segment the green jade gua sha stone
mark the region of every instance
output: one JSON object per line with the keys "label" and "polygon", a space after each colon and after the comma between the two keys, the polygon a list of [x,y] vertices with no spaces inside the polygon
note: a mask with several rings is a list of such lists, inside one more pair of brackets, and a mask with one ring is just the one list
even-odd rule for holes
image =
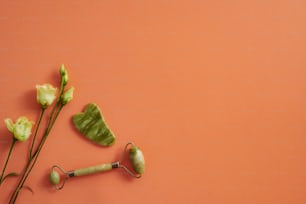
{"label": "green jade gua sha stone", "polygon": [[90,140],[102,146],[110,146],[114,144],[115,142],[115,137],[113,133],[109,128],[105,122],[103,117],[98,106],[94,103],[90,103],[86,105],[84,112],[73,115],[73,123],[77,130]]}

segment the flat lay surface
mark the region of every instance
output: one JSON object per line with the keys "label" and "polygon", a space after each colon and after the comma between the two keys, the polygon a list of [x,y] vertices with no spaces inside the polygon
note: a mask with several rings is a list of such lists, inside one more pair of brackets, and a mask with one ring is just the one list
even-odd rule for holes
{"label": "flat lay surface", "polygon": [[[60,65],[64,62],[69,74],[69,86],[75,86],[74,98],[63,110],[56,123],[26,184],[34,190],[34,194],[26,190],[21,191],[17,203],[109,203],[113,204],[130,203],[166,204],[172,203],[243,204],[306,204],[306,37],[306,3],[298,0],[262,1],[201,1],[195,0],[119,1],[11,1],[1,0],[0,5],[0,170],[3,166],[12,137],[2,121],[6,118],[16,119],[23,115],[34,121],[38,120],[40,108],[36,101],[35,84],[50,83],[57,87],[60,79],[58,72]],[[49,182],[48,177],[52,165],[57,164],[68,170],[120,160],[124,145],[132,141],[142,149],[146,160],[146,170],[141,179],[131,178],[120,169],[69,180],[61,191],[56,191]],[[72,116],[84,110],[85,105],[91,102],[99,106],[108,125],[117,138],[112,147],[102,147],[90,142],[73,127]],[[6,172],[20,172],[25,163],[30,141],[16,144]],[[0,187],[0,203],[6,203],[18,179],[9,177]]]}

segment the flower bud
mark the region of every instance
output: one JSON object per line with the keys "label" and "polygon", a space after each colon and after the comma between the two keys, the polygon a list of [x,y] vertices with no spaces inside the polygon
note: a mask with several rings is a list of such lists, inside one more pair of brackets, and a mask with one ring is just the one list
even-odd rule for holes
{"label": "flower bud", "polygon": [[60,68],[60,75],[63,76],[67,74],[67,72],[63,63]]}
{"label": "flower bud", "polygon": [[56,94],[57,88],[56,88],[49,84],[45,84],[43,85],[36,85],[37,93],[37,102],[41,104],[43,108],[46,108],[51,105],[56,98]]}
{"label": "flower bud", "polygon": [[70,102],[73,98],[74,87],[69,88],[62,96],[61,98],[61,102],[64,106],[65,105]]}
{"label": "flower bud", "polygon": [[18,118],[15,124],[13,123],[11,119],[5,119],[5,121],[4,121],[9,131],[13,133],[14,138],[19,141],[26,141],[29,137],[31,134],[31,130],[34,123],[34,122],[29,120],[25,117],[23,116]]}
{"label": "flower bud", "polygon": [[60,68],[60,74],[62,78],[62,82],[64,86],[65,85],[67,84],[69,79],[67,70],[66,69],[63,63]]}
{"label": "flower bud", "polygon": [[68,74],[66,74],[62,76],[62,80],[64,86],[65,85],[68,83],[69,77],[68,79]]}

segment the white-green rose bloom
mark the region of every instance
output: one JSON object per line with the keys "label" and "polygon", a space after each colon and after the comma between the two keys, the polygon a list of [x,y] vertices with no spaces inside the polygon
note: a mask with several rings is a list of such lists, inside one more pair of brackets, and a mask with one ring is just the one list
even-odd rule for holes
{"label": "white-green rose bloom", "polygon": [[56,88],[49,84],[44,84],[42,85],[36,85],[37,93],[37,102],[41,104],[43,108],[46,108],[51,105],[56,98],[56,96],[57,88]]}
{"label": "white-green rose bloom", "polygon": [[17,119],[16,124],[15,122],[14,124],[12,120],[8,118],[4,120],[5,123],[9,131],[13,133],[15,139],[19,141],[25,141],[30,137],[33,124],[34,124],[34,122],[29,120],[27,117],[22,116]]}
{"label": "white-green rose bloom", "polygon": [[68,89],[62,96],[61,101],[63,105],[64,105],[71,101],[73,98],[74,87],[72,87]]}

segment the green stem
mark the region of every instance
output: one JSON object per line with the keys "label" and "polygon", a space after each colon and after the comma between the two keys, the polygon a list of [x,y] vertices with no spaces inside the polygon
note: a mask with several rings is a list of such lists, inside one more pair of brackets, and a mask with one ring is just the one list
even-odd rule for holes
{"label": "green stem", "polygon": [[9,202],[10,204],[14,204],[16,200],[21,189],[21,187],[20,187],[22,182],[24,179],[25,175],[28,170],[29,167],[31,163],[33,158],[31,160],[30,157],[23,171],[22,176],[18,183],[18,184],[11,197]]}
{"label": "green stem", "polygon": [[[14,192],[11,197],[10,203],[15,203],[16,200],[18,196],[20,190],[26,179],[26,176],[25,176],[29,170],[29,168],[33,160],[34,157],[35,159],[37,152],[37,149],[34,154],[33,153],[33,148],[35,139],[38,129],[40,125],[41,120],[43,117],[44,111],[45,113],[46,108],[42,108],[41,114],[40,115],[38,124],[35,131],[34,140],[33,140],[30,152],[31,155],[27,162],[27,163],[23,171],[22,176]],[[48,127],[50,124],[51,119],[52,119],[56,109],[57,109],[57,104],[54,105],[56,106],[54,106],[48,122],[48,124],[43,137],[45,136],[48,131]],[[38,150],[39,144],[37,148]],[[14,196],[14,200],[13,198]]]}
{"label": "green stem", "polygon": [[15,194],[16,194],[12,201],[12,197],[10,203],[15,203],[16,199],[17,199],[18,195],[24,184],[31,172],[33,168],[34,167],[42,148],[48,136],[50,131],[54,125],[57,118],[63,107],[63,105],[60,105],[59,110],[57,111],[53,121],[50,125],[46,130],[44,136],[41,141],[38,147],[36,152],[35,153],[33,158],[30,163],[31,165],[27,167],[27,171],[25,173],[23,177],[20,181],[20,185],[18,185],[18,188]]}
{"label": "green stem", "polygon": [[10,147],[6,161],[4,165],[0,179],[0,186],[1,184],[3,180],[2,180],[4,176],[5,171],[9,160],[13,149],[16,142],[16,140],[14,137],[13,139]]}
{"label": "green stem", "polygon": [[37,157],[41,150],[51,130],[54,125],[56,120],[57,120],[58,116],[60,113],[63,107],[63,106],[61,103],[60,106],[54,117],[54,120],[48,125],[44,135],[37,149],[34,154],[34,157]]}
{"label": "green stem", "polygon": [[59,106],[59,104],[61,100],[61,98],[63,94],[65,86],[63,83],[63,79],[61,82],[60,89],[59,97],[58,97],[56,102],[51,113],[48,123],[47,128],[48,130],[48,126],[49,128],[53,120],[55,122],[53,119],[54,114],[56,110]]}
{"label": "green stem", "polygon": [[[59,114],[63,107],[61,103],[61,98],[64,91],[65,86],[62,80],[60,88],[60,92],[55,105],[54,106],[50,116],[49,119],[45,132],[36,150],[32,156],[28,161],[24,170],[22,176],[17,185],[10,199],[9,204],[14,204],[19,194],[19,193],[32,170],[37,160],[39,154],[56,120]],[[59,110],[56,112],[57,108]]]}
{"label": "green stem", "polygon": [[35,129],[35,131],[32,143],[31,145],[29,155],[30,153],[30,159],[32,159],[33,148],[36,140],[36,138],[38,131],[40,125],[44,114],[46,109],[42,107],[42,108],[39,118],[37,125]]}

